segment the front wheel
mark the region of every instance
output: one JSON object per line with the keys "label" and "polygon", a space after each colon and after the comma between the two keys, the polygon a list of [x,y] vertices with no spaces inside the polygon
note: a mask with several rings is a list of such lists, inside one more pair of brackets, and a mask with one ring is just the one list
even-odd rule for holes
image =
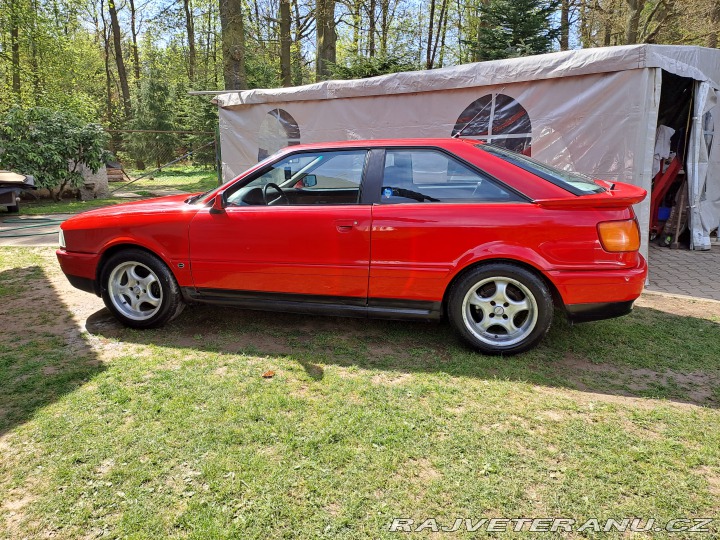
{"label": "front wheel", "polygon": [[551,294],[542,279],[533,273],[521,267],[506,263],[492,263],[471,269],[453,285],[448,302],[448,315],[455,328],[468,343],[483,353],[512,355],[525,351],[533,347],[546,335],[552,322],[553,306]]}
{"label": "front wheel", "polygon": [[162,326],[177,316],[182,310],[184,306],[177,282],[167,266],[156,256],[138,249],[131,249],[112,255],[103,267],[101,281],[103,286],[102,297],[106,306],[119,321],[132,328],[153,328]]}

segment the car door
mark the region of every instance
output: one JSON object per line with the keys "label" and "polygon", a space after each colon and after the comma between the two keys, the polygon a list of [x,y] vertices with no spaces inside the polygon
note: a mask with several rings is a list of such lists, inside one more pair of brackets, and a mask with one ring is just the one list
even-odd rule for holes
{"label": "car door", "polygon": [[437,311],[451,274],[469,253],[481,246],[491,249],[494,242],[510,241],[519,233],[516,224],[519,207],[525,210],[530,206],[525,198],[501,183],[441,150],[426,148],[387,148],[385,155],[379,201],[373,209],[372,247],[369,286],[369,304],[370,308],[399,304],[392,299],[403,299],[402,307]]}
{"label": "car door", "polygon": [[367,149],[304,152],[288,155],[228,189],[225,195],[227,200],[223,212],[207,207],[200,211],[192,221],[189,233],[190,253],[194,285],[200,291],[229,294],[240,291],[262,293],[271,300],[274,296],[286,300],[301,294],[300,300],[366,305],[370,247],[371,205],[360,201],[361,187],[368,155]]}

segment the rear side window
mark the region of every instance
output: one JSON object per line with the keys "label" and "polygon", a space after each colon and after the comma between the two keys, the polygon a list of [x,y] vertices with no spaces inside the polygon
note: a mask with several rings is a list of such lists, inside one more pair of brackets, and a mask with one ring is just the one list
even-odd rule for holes
{"label": "rear side window", "polygon": [[525,200],[494,180],[440,151],[420,149],[387,149],[385,156],[384,172],[381,199],[381,203],[419,203],[506,202],[517,202]]}
{"label": "rear side window", "polygon": [[487,144],[477,145],[477,148],[497,156],[512,164],[576,195],[582,195],[595,193],[599,193],[606,190],[597,184],[589,177],[580,173],[566,171],[549,166],[529,157],[498,146]]}

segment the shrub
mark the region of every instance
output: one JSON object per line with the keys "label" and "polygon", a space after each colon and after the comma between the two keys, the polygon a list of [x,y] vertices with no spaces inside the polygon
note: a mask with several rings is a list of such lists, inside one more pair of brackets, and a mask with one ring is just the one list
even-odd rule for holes
{"label": "shrub", "polygon": [[79,170],[80,166],[84,165],[95,173],[110,156],[104,149],[108,138],[100,125],[92,123],[87,124],[74,114],[40,107],[29,109],[13,107],[0,120],[0,168],[12,170],[28,175],[33,175],[38,186],[49,189],[55,199],[59,200],[67,189],[81,185],[83,180]]}

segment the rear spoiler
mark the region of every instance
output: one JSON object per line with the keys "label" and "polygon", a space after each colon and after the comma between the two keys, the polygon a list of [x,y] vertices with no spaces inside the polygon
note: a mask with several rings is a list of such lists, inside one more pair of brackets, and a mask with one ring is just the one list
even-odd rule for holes
{"label": "rear spoiler", "polygon": [[576,196],[569,196],[560,198],[538,199],[532,201],[537,205],[547,208],[625,208],[640,203],[646,196],[648,192],[644,189],[630,184],[617,182],[616,183],[598,182],[602,186],[611,186],[605,192]]}

